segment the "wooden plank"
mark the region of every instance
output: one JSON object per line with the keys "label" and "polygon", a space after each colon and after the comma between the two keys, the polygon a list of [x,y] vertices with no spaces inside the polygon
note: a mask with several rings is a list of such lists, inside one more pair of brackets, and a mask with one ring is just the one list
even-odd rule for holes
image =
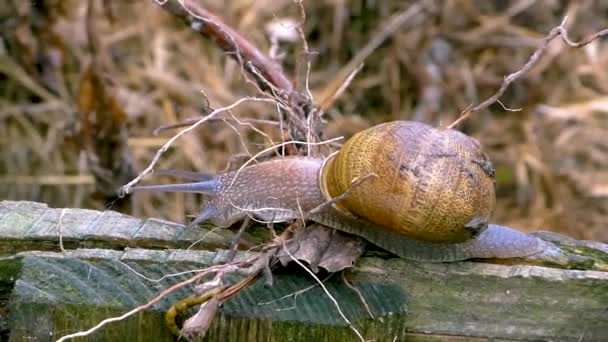
{"label": "wooden plank", "polygon": [[[150,281],[136,274],[133,269],[151,279],[157,279],[166,274],[204,267],[217,257],[216,253],[200,251],[179,251],[129,250],[124,252],[93,249],[66,252],[66,254],[33,252],[20,254],[20,276],[15,282],[9,308],[13,316],[10,328],[12,342],[29,339],[48,340],[49,331],[55,336],[63,332],[86,328],[109,316],[116,315],[145,302],[170,284],[186,279],[185,275],[160,282]],[[242,323],[255,320],[281,323],[302,321],[316,324],[323,323],[329,326],[342,324],[329,301],[317,299],[323,295],[318,289],[312,289],[298,298],[295,303],[303,303],[304,315],[295,306],[292,298],[273,302],[273,300],[315,284],[304,275],[290,272],[277,276],[275,286],[269,289],[258,283],[221,309],[227,317],[233,317]],[[172,340],[162,323],[162,314],[172,302],[187,295],[187,291],[183,290],[164,301],[153,310],[96,334],[93,339],[115,340],[119,337],[128,336],[129,340],[150,340],[162,335],[163,339]],[[371,308],[380,316],[405,310],[405,299],[399,287],[377,283],[372,286],[362,285],[361,289],[368,298]],[[347,291],[339,281],[329,281],[327,285],[340,301],[351,302],[355,301],[354,293]],[[361,318],[365,313],[361,306],[351,305],[343,309],[352,318]],[[215,332],[222,334],[227,333],[219,322]]]}
{"label": "wooden plank", "polygon": [[[348,277],[364,296],[376,318],[370,320],[358,296],[335,275],[326,281],[327,287],[341,305],[342,309],[366,338],[378,341],[409,340],[421,341],[509,339],[514,340],[608,341],[608,272],[588,270],[569,270],[528,265],[504,265],[473,261],[443,264],[411,262],[400,259],[368,256],[361,259]],[[165,244],[178,244],[181,235],[171,230],[175,224],[159,221],[159,237],[153,237],[154,225],[142,240],[159,240],[151,244],[153,248],[125,248],[146,222],[123,215],[83,211],[83,220],[74,213],[66,219],[67,209],[62,218],[62,231],[73,240],[70,247],[84,245],[91,240],[101,248],[85,249],[69,249],[64,253],[23,250],[28,248],[45,249],[50,241],[54,243],[61,210],[30,203],[3,202],[0,206],[0,229],[4,258],[0,257],[0,326],[11,341],[50,341],[68,333],[89,328],[105,318],[121,314],[148,300],[163,289],[189,276],[183,275],[159,281],[149,281],[167,274],[204,267],[221,259],[222,251],[166,249],[156,247]],[[318,285],[296,296],[287,296],[316,283],[296,265],[274,272],[274,287],[268,288],[258,282],[222,307],[209,332],[208,340],[236,341],[251,340],[285,341],[353,341],[355,337]],[[172,340],[162,321],[164,312],[171,303],[189,294],[190,288],[176,293],[149,310],[124,321],[107,326],[85,340],[105,341],[126,340]],[[606,246],[598,243],[581,243],[574,240],[566,243],[574,249],[591,249],[600,266],[608,256]],[[105,225],[100,237],[89,226]],[[19,248],[9,249],[9,242],[19,243]],[[89,227],[76,228],[88,221]],[[138,227],[117,227],[131,224]],[[242,251],[238,257],[248,256]]]}
{"label": "wooden plank", "polygon": [[[565,341],[601,341],[608,338],[608,273],[593,271],[563,270],[532,266],[512,266],[467,262],[451,264],[424,264],[395,259],[364,258],[350,276],[354,286],[360,289],[377,319],[368,319],[359,298],[336,277],[325,283],[341,305],[344,312],[368,338],[383,340],[403,339],[413,334],[486,338],[507,338],[515,340],[546,339]],[[20,277],[15,280],[9,307],[12,317],[10,327],[12,342],[35,338],[40,341],[50,340],[49,333],[56,338],[62,334],[88,328],[105,318],[121,314],[146,301],[171,284],[185,279],[186,275],[159,282],[149,281],[134,273],[133,269],[151,279],[157,279],[166,274],[203,267],[217,257],[216,252],[171,250],[165,251],[136,249],[125,252],[94,249],[70,251],[66,253],[32,252],[19,255]],[[352,340],[354,336],[339,317],[336,310],[318,286],[297,296],[278,299],[315,284],[306,274],[292,269],[275,274],[275,284],[271,289],[257,283],[222,308],[222,317],[215,321],[209,333],[209,340],[239,340],[246,336],[266,340]],[[113,324],[97,332],[90,340],[114,340],[125,337],[129,340],[172,340],[162,322],[162,316],[169,303],[187,295],[187,291],[183,290],[167,299],[153,309],[117,324]]]}
{"label": "wooden plank", "polygon": [[26,202],[0,201],[0,252],[16,252],[33,249],[58,250],[59,237],[61,231],[65,245],[71,248],[86,247],[104,247],[111,248],[134,247],[161,248],[189,248],[195,241],[194,249],[224,248],[229,245],[232,234],[224,230],[217,230],[213,231],[204,227],[189,227],[171,222],[157,219],[140,219],[112,211],[99,211],[83,209],[58,209],[50,208],[45,204],[33,202]]}

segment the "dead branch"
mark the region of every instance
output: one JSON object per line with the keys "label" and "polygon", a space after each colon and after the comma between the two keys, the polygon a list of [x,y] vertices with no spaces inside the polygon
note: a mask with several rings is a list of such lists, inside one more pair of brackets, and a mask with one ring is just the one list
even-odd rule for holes
{"label": "dead branch", "polygon": [[290,96],[293,91],[293,87],[291,82],[284,74],[281,67],[241,35],[223,22],[219,17],[211,13],[199,3],[188,0],[155,0],[155,2],[165,10],[186,23],[195,31],[208,38],[213,40],[220,48],[227,52],[256,79],[260,87],[264,88],[268,88],[264,81],[260,79],[249,65],[252,66],[260,72],[263,77],[282,93],[285,97]]}
{"label": "dead branch", "polygon": [[342,318],[347,324],[351,330],[355,333],[359,340],[365,342],[366,340],[361,333],[353,324],[343,312],[338,302],[335,298],[329,291],[326,287],[324,283],[316,276],[314,272],[307,267],[300,261],[296,258],[289,251],[284,242],[283,245],[283,250],[286,254],[290,256],[292,260],[302,268],[320,285],[324,292],[334,305]]}
{"label": "dead branch", "polygon": [[[318,138],[308,140],[313,141],[319,140],[318,129],[313,129],[311,134],[305,134],[309,131],[310,123],[307,119],[313,107],[311,97],[295,90],[293,84],[284,74],[280,65],[260,51],[257,47],[225,23],[218,17],[199,4],[189,0],[155,0],[161,7],[187,24],[195,31],[212,40],[222,49],[227,52],[235,59],[242,69],[247,71],[255,80],[254,84],[258,90],[265,92],[272,98],[284,104],[280,115],[285,117],[287,122],[286,129],[292,140],[302,140],[311,135]],[[243,72],[244,77],[249,81],[247,75]],[[285,128],[281,124],[281,129]]]}
{"label": "dead branch", "polygon": [[486,109],[491,105],[498,101],[511,83],[525,75],[531,69],[536,65],[553,39],[559,36],[565,44],[572,48],[579,48],[586,45],[599,38],[608,35],[608,28],[595,33],[585,38],[578,42],[574,42],[569,38],[567,29],[565,27],[566,22],[568,17],[566,16],[559,26],[553,28],[547,36],[542,40],[541,45],[537,48],[523,67],[505,77],[498,91],[486,100],[475,106],[471,106],[462,111],[458,119],[446,127],[449,129],[454,127],[464,121],[472,114]]}

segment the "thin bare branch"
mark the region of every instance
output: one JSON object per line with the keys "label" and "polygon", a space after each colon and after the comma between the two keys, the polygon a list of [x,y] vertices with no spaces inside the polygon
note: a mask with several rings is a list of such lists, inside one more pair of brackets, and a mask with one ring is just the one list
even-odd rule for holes
{"label": "thin bare branch", "polygon": [[121,264],[130,271],[139,277],[153,283],[159,283],[164,280],[170,278],[179,276],[192,273],[197,273],[205,271],[205,269],[195,269],[169,274],[164,275],[159,278],[154,279],[147,276],[139,272],[124,262],[123,261],[119,261],[120,265]]}
{"label": "thin bare branch", "polygon": [[505,77],[498,91],[490,97],[476,106],[470,107],[461,112],[460,117],[446,128],[453,128],[468,118],[472,114],[486,109],[491,105],[498,101],[510,84],[523,76],[533,68],[538,62],[547,49],[551,41],[555,38],[559,36],[566,45],[573,48],[578,48],[584,46],[597,39],[604,36],[608,36],[608,28],[595,33],[585,38],[578,42],[574,42],[569,38],[567,30],[564,25],[566,24],[567,18],[566,16],[560,25],[552,29],[548,35],[543,39],[539,47],[537,48],[523,67]]}
{"label": "thin bare branch", "polygon": [[326,201],[309,211],[306,215],[309,216],[318,213],[325,208],[338,202],[342,200],[351,194],[356,188],[360,186],[365,182],[369,180],[374,179],[378,177],[378,175],[374,173],[369,173],[362,177],[358,177],[353,179],[348,189],[344,192],[338,196]]}
{"label": "thin bare branch", "polygon": [[289,255],[291,259],[307,272],[321,287],[327,296],[332,302],[336,308],[338,312],[342,318],[348,325],[351,330],[355,333],[359,340],[364,342],[366,341],[362,334],[359,331],[346,316],[343,312],[339,304],[335,298],[329,291],[326,287],[324,283],[307,267],[303,263],[293,256],[284,243],[283,244],[283,249],[285,253]]}
{"label": "thin bare branch", "polygon": [[239,242],[243,233],[250,223],[250,221],[249,217],[246,217],[243,221],[240,228],[234,236],[233,239],[229,252],[228,256],[226,257],[226,261],[231,263],[236,255],[239,244]]}
{"label": "thin bare branch", "polygon": [[[208,121],[221,121],[236,122],[240,125],[244,125],[249,126],[251,125],[252,129],[254,128],[253,124],[275,127],[279,126],[279,121],[261,119],[249,118],[235,119],[237,118],[227,117],[222,116],[220,117],[213,118]],[[192,125],[193,124],[200,120],[200,117],[193,117],[195,118],[190,118],[178,123],[168,125],[164,125],[157,128],[152,132],[155,136],[164,131],[183,127]]]}
{"label": "thin bare branch", "polygon": [[219,267],[210,267],[205,272],[201,272],[190,278],[182,282],[176,284],[162,291],[155,297],[146,303],[135,308],[120,316],[108,318],[103,320],[93,327],[85,331],[81,331],[71,334],[66,335],[57,340],[57,342],[61,342],[78,337],[82,337],[90,335],[108,324],[123,320],[135,314],[151,307],[171,293],[202,278],[212,272],[216,271]]}
{"label": "thin bare branch", "polygon": [[218,226],[211,229],[207,232],[199,239],[195,241],[186,248],[186,250],[189,250],[193,248],[198,244],[204,241],[210,234],[214,233],[218,230],[227,229],[227,227]]}
{"label": "thin bare branch", "polygon": [[265,98],[245,97],[238,100],[232,104],[215,110],[192,125],[182,130],[176,134],[163,145],[156,153],[153,159],[150,163],[138,176],[128,183],[120,188],[119,192],[119,196],[123,196],[131,192],[131,188],[145,177],[153,172],[154,167],[161,157],[173,144],[173,143],[183,135],[195,129],[215,116],[222,112],[230,110],[247,101],[277,103],[275,100]]}
{"label": "thin bare branch", "polygon": [[63,240],[63,219],[65,215],[66,211],[65,207],[64,209],[61,210],[61,213],[58,221],[59,239],[59,246],[62,253],[65,253],[66,251],[64,247]]}
{"label": "thin bare branch", "polygon": [[375,319],[375,316],[372,311],[365,297],[361,291],[361,290],[356,287],[350,283],[346,276],[346,272],[342,270],[341,274],[341,278],[345,285],[355,293],[364,306],[365,309],[371,319]]}
{"label": "thin bare branch", "polygon": [[[284,94],[288,95],[292,93],[293,89],[292,83],[284,74],[280,66],[269,58],[244,37],[227,25],[217,16],[210,12],[198,2],[187,0],[155,0],[155,2],[168,12],[188,24],[193,30],[214,41],[220,48],[229,53],[246,69],[251,72],[247,66],[249,62],[275,87],[281,90]],[[253,73],[252,74],[261,85],[265,87],[264,83]]]}
{"label": "thin bare branch", "polygon": [[334,93],[328,93],[326,98],[324,98],[322,103],[318,104],[321,110],[326,110],[341,96],[351,83],[355,76],[360,72],[364,65],[365,64],[361,63],[351,71],[351,72],[346,78],[342,84],[336,89]]}
{"label": "thin bare branch", "polygon": [[[275,299],[269,301],[256,303],[258,306],[269,305],[287,298],[293,297],[293,305],[289,308],[297,306],[296,305],[297,297],[302,294],[307,292],[320,285],[317,283],[315,283],[304,288]],[[326,278],[322,280],[322,282],[326,282],[333,274],[329,274]],[[283,311],[288,309],[277,309],[277,311]]]}

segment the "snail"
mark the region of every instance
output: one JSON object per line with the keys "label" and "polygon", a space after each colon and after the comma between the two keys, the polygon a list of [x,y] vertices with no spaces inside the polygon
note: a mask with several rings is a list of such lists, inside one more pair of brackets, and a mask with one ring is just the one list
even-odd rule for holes
{"label": "snail", "polygon": [[[273,159],[232,171],[218,174],[181,172],[175,173],[194,182],[178,184],[135,186],[132,191],[178,191],[202,193],[210,197],[205,207],[191,224],[196,224],[207,220],[216,225],[228,226],[250,215],[266,221],[282,222],[303,217],[338,230],[360,236],[372,243],[405,259],[435,262],[457,261],[472,258],[502,258],[523,257],[538,253],[543,249],[542,241],[538,238],[507,227],[488,223],[495,204],[494,171],[491,163],[476,140],[458,131],[450,129],[437,129],[422,123],[406,121],[394,121],[371,127],[356,134],[338,151],[325,159],[293,156]],[[334,203],[327,202],[340,196]],[[358,185],[354,183],[366,177]]]}

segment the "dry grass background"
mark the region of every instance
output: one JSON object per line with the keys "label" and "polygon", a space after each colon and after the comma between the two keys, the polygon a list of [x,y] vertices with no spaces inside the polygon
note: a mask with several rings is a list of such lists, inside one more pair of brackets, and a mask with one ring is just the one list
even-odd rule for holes
{"label": "dry grass background", "polygon": [[[54,206],[102,208],[111,207],[143,217],[154,216],[180,221],[200,209],[200,200],[184,194],[139,194],[130,200],[111,201],[113,191],[130,179],[134,170],[142,170],[172,131],[152,135],[153,129],[198,115],[206,105],[202,90],[213,107],[222,107],[257,91],[245,81],[237,64],[213,45],[164,12],[154,1],[117,1],[103,7],[98,3],[87,20],[86,1],[68,0],[21,1],[11,0],[0,3],[0,198],[42,201]],[[458,117],[459,111],[494,94],[505,76],[521,67],[544,36],[568,14],[568,28],[574,40],[608,26],[608,2],[599,0],[565,1],[468,1],[464,0],[424,1],[325,0],[304,2],[307,14],[305,32],[313,54],[309,84],[316,95],[391,19],[414,4],[426,3],[429,9],[409,21],[371,54],[349,88],[326,113],[325,137],[349,135],[365,127],[388,120],[418,120],[434,125],[447,125]],[[570,49],[556,39],[528,76],[515,82],[501,99],[505,107],[522,109],[516,113],[496,104],[468,119],[458,128],[480,140],[497,168],[498,205],[493,221],[526,230],[551,229],[580,238],[608,241],[608,39],[598,40],[580,49]],[[247,126],[218,121],[189,134],[164,156],[160,167],[193,170],[222,170],[232,154],[262,150],[269,142]],[[299,18],[298,7],[288,0],[200,1],[266,52],[270,49],[268,25],[277,20]],[[247,104],[232,112],[238,117],[277,120],[276,108],[261,104]],[[294,79],[295,61],[302,58],[300,42],[280,45],[285,71]],[[257,125],[276,141],[280,139],[275,126]],[[91,160],[91,145],[105,144],[103,149],[93,149],[99,160]],[[96,167],[96,163],[110,163],[110,174]],[[97,42],[92,51],[86,22]],[[121,147],[120,138],[127,134],[127,144]],[[101,97],[103,105],[90,105]],[[101,139],[109,130],[111,139]],[[91,69],[100,81],[91,76]]]}

